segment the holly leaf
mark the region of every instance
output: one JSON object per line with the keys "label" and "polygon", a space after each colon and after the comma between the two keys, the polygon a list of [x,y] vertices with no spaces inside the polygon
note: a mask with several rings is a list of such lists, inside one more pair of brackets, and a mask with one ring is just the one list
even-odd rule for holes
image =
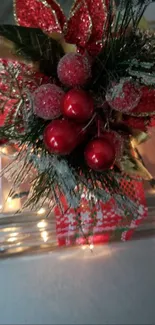
{"label": "holly leaf", "polygon": [[13,49],[14,54],[23,59],[29,61],[38,62],[40,67],[40,71],[46,74],[46,75],[50,75],[54,76],[56,73],[57,65],[60,59],[64,53],[62,48],[60,44],[55,40],[49,37],[45,34],[39,29],[33,28],[29,28],[20,26],[4,25],[0,25],[0,35],[12,42],[14,46]]}

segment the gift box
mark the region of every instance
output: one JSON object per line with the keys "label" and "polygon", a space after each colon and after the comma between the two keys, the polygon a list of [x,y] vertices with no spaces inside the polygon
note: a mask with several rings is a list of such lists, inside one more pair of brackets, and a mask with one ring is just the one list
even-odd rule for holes
{"label": "gift box", "polygon": [[126,241],[130,239],[137,227],[147,216],[147,210],[144,189],[142,182],[134,180],[129,182],[125,180],[122,183],[123,194],[128,196],[130,204],[136,204],[132,215],[132,213],[126,215],[125,206],[118,208],[115,198],[112,198],[104,204],[102,201],[95,202],[95,198],[87,196],[86,191],[82,196],[79,207],[75,209],[69,207],[66,199],[63,195],[61,198],[61,204],[64,210],[64,214],[58,205],[54,210],[56,221],[56,229],[58,245],[61,246],[68,246],[76,244],[81,245],[90,244],[101,244],[116,240]]}

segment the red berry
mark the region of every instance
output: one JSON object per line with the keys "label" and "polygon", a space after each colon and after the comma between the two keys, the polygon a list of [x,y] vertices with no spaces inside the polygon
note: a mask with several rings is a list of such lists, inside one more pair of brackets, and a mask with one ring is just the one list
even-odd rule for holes
{"label": "red berry", "polygon": [[82,90],[74,89],[73,89],[68,92],[65,95],[62,102],[62,108],[63,114],[67,117],[71,119],[76,120],[80,122],[87,122],[92,116],[94,109],[94,104],[93,99],[90,94]]}
{"label": "red berry", "polygon": [[5,144],[9,141],[6,139],[0,139],[0,146],[6,145]]}
{"label": "red berry", "polygon": [[115,151],[116,161],[119,161],[122,156],[123,152],[124,144],[124,140],[122,136],[116,132],[111,130],[107,131],[106,131],[102,133],[101,137],[103,137],[103,138],[108,140],[111,144],[112,142],[115,148]]}
{"label": "red berry", "polygon": [[89,167],[97,171],[103,171],[110,168],[113,164],[115,160],[115,151],[114,144],[107,140],[107,139],[102,138],[99,138],[92,140],[87,146],[85,150],[85,159]]}
{"label": "red berry", "polygon": [[44,84],[46,85],[41,85],[34,93],[34,113],[39,117],[43,119],[48,120],[54,119],[60,116],[61,114],[61,101],[64,94],[64,91],[59,87],[53,84]]}
{"label": "red berry", "polygon": [[150,87],[144,86],[142,87],[141,88],[141,93],[142,95],[140,100],[138,104],[133,111],[135,115],[138,114],[136,115],[144,116],[145,118],[146,112],[148,116],[155,111],[155,89],[154,89]]}
{"label": "red berry", "polygon": [[59,79],[64,85],[71,87],[84,85],[91,77],[91,66],[90,61],[87,57],[77,53],[68,53],[61,59],[58,65],[58,69],[57,71]]}
{"label": "red berry", "polygon": [[72,123],[66,120],[55,120],[50,123],[45,129],[44,134],[44,142],[45,146],[50,153],[65,155],[69,154],[75,147],[77,145],[77,141],[78,135],[77,131]]}
{"label": "red berry", "polygon": [[141,92],[140,87],[139,87],[131,80],[127,78],[122,78],[119,82],[119,83],[113,85],[108,91],[106,95],[106,99],[111,108],[113,108],[115,110],[122,112],[129,112],[133,110],[138,104],[140,100],[141,96]]}

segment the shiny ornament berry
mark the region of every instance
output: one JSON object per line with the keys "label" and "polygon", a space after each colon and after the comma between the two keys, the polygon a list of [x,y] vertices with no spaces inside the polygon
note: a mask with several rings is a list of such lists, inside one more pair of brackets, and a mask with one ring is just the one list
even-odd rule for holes
{"label": "shiny ornament berry", "polygon": [[55,120],[50,123],[45,129],[44,134],[44,142],[45,146],[49,152],[55,154],[66,155],[68,154],[76,147],[77,143],[78,134],[76,129],[72,123],[66,120]]}
{"label": "shiny ornament berry", "polygon": [[61,102],[62,98],[64,95],[64,91],[59,87],[53,84],[44,84],[46,85],[41,85],[34,93],[34,100],[33,98],[34,104],[34,113],[39,117],[45,120],[51,120],[56,118],[60,116],[61,114]]}
{"label": "shiny ornament berry", "polygon": [[110,168],[114,164],[115,158],[115,149],[114,144],[105,138],[100,137],[93,140],[89,143],[88,144],[85,150],[85,159],[88,166],[94,170],[99,171],[103,171]]}
{"label": "shiny ornament berry", "polygon": [[107,91],[106,98],[107,101],[111,108],[112,108],[123,113],[131,112],[138,104],[140,100],[141,96],[141,91],[140,87],[135,84],[130,78],[122,78],[119,83],[115,84],[113,84],[111,88]]}
{"label": "shiny ornament berry", "polygon": [[59,79],[64,85],[71,87],[84,85],[91,77],[91,64],[89,59],[85,56],[75,53],[68,53],[61,59],[58,65],[58,69],[57,71]]}
{"label": "shiny ornament berry", "polygon": [[89,93],[79,89],[73,89],[68,92],[67,92],[63,98],[62,105],[62,114],[68,118],[81,122],[87,122],[92,116],[94,109],[94,104],[93,99]]}

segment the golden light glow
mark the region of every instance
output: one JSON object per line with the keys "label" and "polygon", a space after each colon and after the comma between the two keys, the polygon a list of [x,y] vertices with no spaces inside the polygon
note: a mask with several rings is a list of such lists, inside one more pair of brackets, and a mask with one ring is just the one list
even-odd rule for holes
{"label": "golden light glow", "polygon": [[10,197],[8,197],[7,202],[10,204],[12,202],[12,198]]}
{"label": "golden light glow", "polygon": [[7,153],[7,149],[8,148],[4,147],[0,149],[1,153],[6,155]]}
{"label": "golden light glow", "polygon": [[45,208],[41,208],[37,213],[39,215],[41,215],[45,213],[46,212]]}
{"label": "golden light glow", "polygon": [[94,245],[92,244],[91,243],[89,247],[91,251],[92,250],[94,249]]}
{"label": "golden light glow", "polygon": [[[3,232],[12,232],[12,231],[16,231],[17,229],[16,227],[8,227],[8,228],[3,229],[1,231],[3,231]],[[18,228],[19,229],[19,228]]]}
{"label": "golden light glow", "polygon": [[17,239],[17,237],[10,237],[9,239],[8,237],[8,242],[15,242]]}
{"label": "golden light glow", "polygon": [[40,221],[37,225],[38,228],[42,229],[47,227],[47,222],[45,220],[41,220],[43,221]]}
{"label": "golden light glow", "polygon": [[14,233],[10,234],[10,237],[17,237],[18,235],[18,233]]}
{"label": "golden light glow", "polygon": [[48,238],[48,235],[47,231],[43,231],[41,234],[41,238],[42,237],[44,242],[47,242]]}

